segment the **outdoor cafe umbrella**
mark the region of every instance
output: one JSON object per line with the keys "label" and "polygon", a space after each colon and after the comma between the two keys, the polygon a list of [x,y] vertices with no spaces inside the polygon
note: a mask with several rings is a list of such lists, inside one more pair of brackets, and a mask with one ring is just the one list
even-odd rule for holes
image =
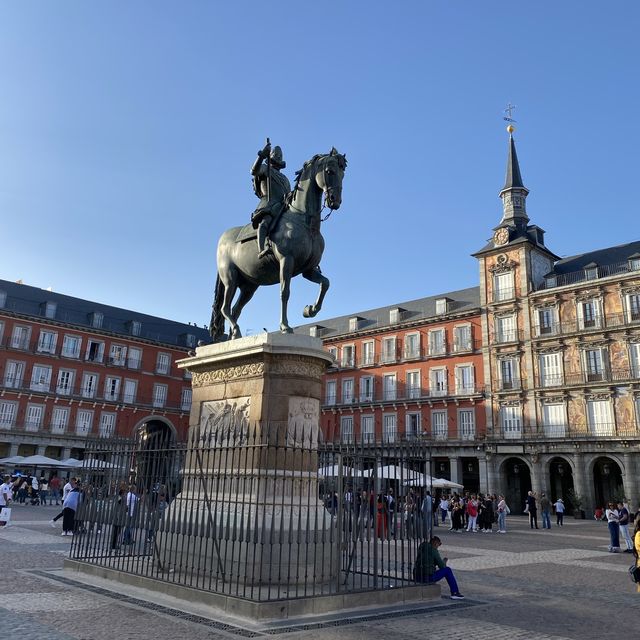
{"label": "outdoor cafe umbrella", "polygon": [[432,486],[438,488],[457,488],[461,489],[464,488],[464,485],[442,478],[434,478]]}
{"label": "outdoor cafe umbrella", "polygon": [[60,466],[66,467],[70,467],[72,468],[80,466],[82,462],[81,460],[74,458],[68,458],[61,461],[60,462]]}
{"label": "outdoor cafe umbrella", "polygon": [[45,456],[39,455],[34,455],[22,459],[19,463],[21,467],[58,467],[62,466],[61,461],[50,458]]}
{"label": "outdoor cafe umbrella", "polygon": [[11,466],[21,464],[25,457],[17,455],[9,457],[0,459],[0,465]]}

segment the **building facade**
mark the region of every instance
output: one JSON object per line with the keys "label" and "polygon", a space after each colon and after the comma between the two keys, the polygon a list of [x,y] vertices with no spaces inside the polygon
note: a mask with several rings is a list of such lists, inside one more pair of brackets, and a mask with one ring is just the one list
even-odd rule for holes
{"label": "building facade", "polygon": [[640,448],[640,241],[560,259],[545,246],[545,231],[530,223],[526,207],[528,191],[522,181],[514,140],[510,135],[506,183],[501,193],[503,215],[489,243],[476,254],[480,267],[480,293],[485,354],[484,367],[491,390],[491,401],[486,404],[488,429],[485,446],[490,486],[499,487],[518,509],[529,490],[548,493],[586,511],[605,504],[608,500],[626,498],[635,506],[640,496],[637,465]]}
{"label": "building facade", "polygon": [[24,285],[0,280],[0,457],[42,455],[60,460],[70,457],[81,458],[87,438],[130,437],[139,432],[164,433],[167,438],[182,439],[186,433],[191,403],[191,382],[174,363],[208,336],[205,329],[71,297]]}
{"label": "building facade", "polygon": [[432,474],[450,479],[476,490],[480,487],[480,476],[486,476],[484,453],[479,453],[476,443],[484,441],[486,412],[484,408],[485,387],[480,336],[481,320],[478,288],[472,288],[371,310],[305,327],[311,335],[322,338],[326,348],[334,357],[334,364],[325,376],[325,392],[321,410],[321,428],[326,439],[373,447],[382,442],[389,451],[389,445],[417,439],[426,440],[431,444]]}

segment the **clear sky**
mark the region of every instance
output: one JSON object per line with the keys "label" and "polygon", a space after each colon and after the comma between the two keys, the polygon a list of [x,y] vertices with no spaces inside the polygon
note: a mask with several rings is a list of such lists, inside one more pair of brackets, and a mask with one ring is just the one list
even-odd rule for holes
{"label": "clear sky", "polygon": [[[477,263],[469,254],[481,248],[502,215],[498,193],[503,184],[508,142],[502,110],[509,101],[516,105],[516,140],[531,221],[547,230],[547,246],[561,257],[639,239],[638,181],[640,137],[640,4],[635,0],[605,3],[600,0],[522,2],[405,0],[396,2],[340,0],[257,2],[140,0],[103,2],[24,0],[0,3],[0,277],[185,322],[208,323],[215,275],[215,245],[223,229],[246,222],[256,204],[248,171],[266,137],[283,147],[289,179],[305,160],[334,146],[349,156],[341,209],[322,227],[327,245],[321,267],[332,283],[319,319],[477,285]],[[259,291],[240,319],[245,334],[278,327],[279,290],[270,286]],[[302,307],[316,298],[316,286],[299,278],[293,282],[289,318],[292,324],[303,323]]]}

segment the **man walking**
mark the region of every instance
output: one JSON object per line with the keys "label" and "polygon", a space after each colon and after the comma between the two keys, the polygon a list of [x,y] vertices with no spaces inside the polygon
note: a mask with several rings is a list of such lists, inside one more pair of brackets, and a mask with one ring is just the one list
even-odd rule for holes
{"label": "man walking", "polygon": [[529,490],[526,502],[526,509],[529,514],[529,520],[531,529],[533,529],[535,524],[535,529],[538,529],[537,514],[537,504],[535,496],[533,492]]}
{"label": "man walking", "polygon": [[[0,485],[0,519],[2,519],[2,512],[5,508],[9,509],[9,505],[11,504],[13,496],[12,489],[12,485],[10,481],[10,476],[5,476],[4,481],[2,485]],[[8,519],[5,526],[9,525]]]}
{"label": "man walking", "polygon": [[451,599],[455,599],[460,600],[465,598],[459,591],[458,585],[452,570],[446,566],[447,558],[442,558],[438,550],[442,543],[438,536],[434,536],[428,541],[422,542],[418,548],[416,560],[414,567],[414,578],[416,582],[425,583],[435,583],[445,577],[451,592]]}
{"label": "man walking", "polygon": [[541,494],[540,505],[542,512],[542,529],[551,529],[550,513],[551,505],[550,501],[544,492]]}
{"label": "man walking", "polygon": [[617,505],[619,520],[618,522],[619,526],[619,530],[625,540],[627,548],[624,553],[633,553],[634,546],[629,531],[629,523],[630,517],[629,510],[624,505],[623,501],[618,501]]}

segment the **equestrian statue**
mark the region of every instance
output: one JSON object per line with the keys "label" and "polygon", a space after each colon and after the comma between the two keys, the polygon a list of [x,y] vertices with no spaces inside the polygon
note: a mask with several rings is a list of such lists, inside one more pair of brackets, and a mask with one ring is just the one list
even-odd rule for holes
{"label": "equestrian statue", "polygon": [[[254,191],[260,202],[252,215],[250,224],[226,230],[219,239],[217,250],[217,275],[210,327],[210,332],[214,342],[241,337],[238,319],[244,307],[250,300],[259,286],[280,283],[281,310],[280,332],[293,333],[286,317],[291,278],[300,274],[321,287],[315,304],[304,306],[303,317],[314,317],[320,310],[330,282],[322,273],[319,266],[324,249],[324,240],[320,232],[321,213],[325,206],[336,211],[342,202],[342,183],[347,163],[346,158],[334,148],[327,154],[314,155],[297,173],[293,190],[282,170],[286,166],[280,146],[272,147],[268,138],[267,144],[260,150],[251,170]],[[225,335],[225,320],[229,322],[229,333]],[[239,289],[237,300],[233,302]]]}

